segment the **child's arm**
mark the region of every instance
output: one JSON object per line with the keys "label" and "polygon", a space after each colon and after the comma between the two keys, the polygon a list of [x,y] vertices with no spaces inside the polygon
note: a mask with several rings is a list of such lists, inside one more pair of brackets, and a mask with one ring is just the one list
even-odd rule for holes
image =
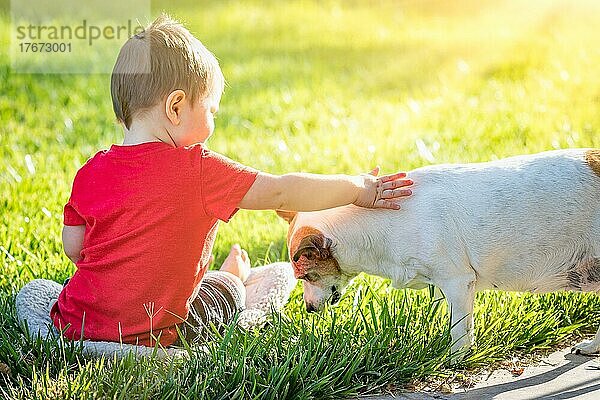
{"label": "child's arm", "polygon": [[406,174],[400,173],[379,177],[371,175],[350,176],[346,175],[322,175],[299,173],[292,173],[279,176],[263,173],[259,173],[255,181],[240,203],[239,208],[256,210],[267,209],[281,209],[293,211],[314,211],[351,204],[369,208],[382,208],[397,209],[401,207],[394,201],[413,193],[408,189],[400,188],[411,185],[412,181],[405,179]]}
{"label": "child's arm", "polygon": [[81,258],[80,253],[83,247],[83,242],[85,230],[85,225],[70,226],[64,225],[62,233],[62,237],[63,245],[65,253],[70,260],[75,263]]}

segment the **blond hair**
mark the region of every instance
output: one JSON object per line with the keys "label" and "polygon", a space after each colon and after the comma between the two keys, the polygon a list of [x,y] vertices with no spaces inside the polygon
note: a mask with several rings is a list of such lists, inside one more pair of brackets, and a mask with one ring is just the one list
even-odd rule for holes
{"label": "blond hair", "polygon": [[111,95],[115,114],[119,122],[123,123],[128,130],[131,125],[133,117],[164,100],[173,90],[182,89],[193,103],[200,98],[205,98],[221,95],[224,87],[224,78],[217,61],[213,54],[180,23],[163,13],[143,31],[129,38],[119,52],[111,77]]}

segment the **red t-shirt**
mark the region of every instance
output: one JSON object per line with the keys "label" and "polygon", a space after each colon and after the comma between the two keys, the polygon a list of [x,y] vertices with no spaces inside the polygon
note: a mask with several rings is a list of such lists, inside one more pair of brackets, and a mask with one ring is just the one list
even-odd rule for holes
{"label": "red t-shirt", "polygon": [[63,289],[51,312],[53,323],[67,338],[78,340],[83,332],[83,339],[154,345],[158,336],[162,345],[171,345],[177,338],[176,326],[185,320],[196,289],[206,270],[220,220],[227,222],[237,210],[238,205],[255,180],[258,172],[204,148],[201,144],[176,148],[161,142],[150,142],[129,146],[114,145],[108,150],[98,152],[76,174],[70,199],[64,208],[64,225],[86,225],[83,246],[75,274]]}

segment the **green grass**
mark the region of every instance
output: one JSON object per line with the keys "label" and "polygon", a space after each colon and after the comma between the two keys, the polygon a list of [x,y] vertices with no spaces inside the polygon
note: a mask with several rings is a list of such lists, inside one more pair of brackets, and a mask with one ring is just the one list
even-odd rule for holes
{"label": "green grass", "polygon": [[[244,163],[269,172],[363,173],[378,164],[387,172],[434,163],[482,161],[512,155],[566,147],[600,147],[600,46],[599,8],[594,1],[463,1],[349,2],[206,2],[153,2],[154,14],[164,9],[182,19],[219,58],[228,83],[210,147]],[[11,372],[0,372],[0,398],[337,398],[370,391],[401,387],[412,380],[492,363],[511,356],[545,348],[594,330],[599,322],[599,296],[575,294],[536,295],[492,292],[477,295],[476,312],[477,347],[471,357],[458,367],[447,366],[448,328],[445,304],[433,301],[428,291],[394,290],[377,278],[359,276],[337,307],[316,316],[304,313],[300,288],[295,291],[283,315],[274,318],[264,330],[244,333],[233,329],[210,344],[208,354],[194,348],[188,360],[85,360],[75,344],[64,346],[52,341],[30,341],[15,321],[13,294],[27,281],[40,277],[62,281],[75,270],[62,251],[60,236],[62,207],[67,200],[74,173],[90,155],[123,138],[112,117],[107,75],[20,75],[11,72],[8,54],[8,16],[0,17],[0,263],[0,360]],[[285,258],[285,224],[271,212],[241,212],[228,225],[222,224],[214,251],[219,264],[232,244],[238,242],[249,251],[255,265]],[[432,152],[430,158],[417,150],[419,139]],[[31,157],[34,169],[27,168],[26,156]]]}

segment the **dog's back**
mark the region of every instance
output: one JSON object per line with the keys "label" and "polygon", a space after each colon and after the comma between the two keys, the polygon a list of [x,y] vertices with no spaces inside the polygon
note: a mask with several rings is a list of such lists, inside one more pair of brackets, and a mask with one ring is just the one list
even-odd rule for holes
{"label": "dog's back", "polygon": [[369,210],[351,206],[311,213],[300,213],[295,229],[303,225],[312,226],[335,239],[337,259],[341,266],[351,271],[359,271],[366,265],[377,261],[380,265],[413,265],[408,268],[432,270],[431,280],[444,279],[453,265],[471,268],[477,273],[477,289],[496,288],[506,290],[546,292],[557,290],[595,290],[600,288],[600,167],[600,150],[574,149],[514,157],[486,163],[430,166],[411,171],[408,176],[415,181],[413,196],[402,201],[402,211]]}
{"label": "dog's back", "polygon": [[[478,287],[509,290],[550,291],[562,289],[597,290],[600,286],[600,150],[577,149],[547,152],[529,156],[520,156],[486,163],[430,166],[412,171],[409,175],[415,181],[414,196],[404,204],[405,212],[426,216],[427,222],[440,225],[427,231],[439,232],[449,257],[466,257],[478,276]],[[412,226],[415,235],[422,235],[422,225],[417,220]]]}

